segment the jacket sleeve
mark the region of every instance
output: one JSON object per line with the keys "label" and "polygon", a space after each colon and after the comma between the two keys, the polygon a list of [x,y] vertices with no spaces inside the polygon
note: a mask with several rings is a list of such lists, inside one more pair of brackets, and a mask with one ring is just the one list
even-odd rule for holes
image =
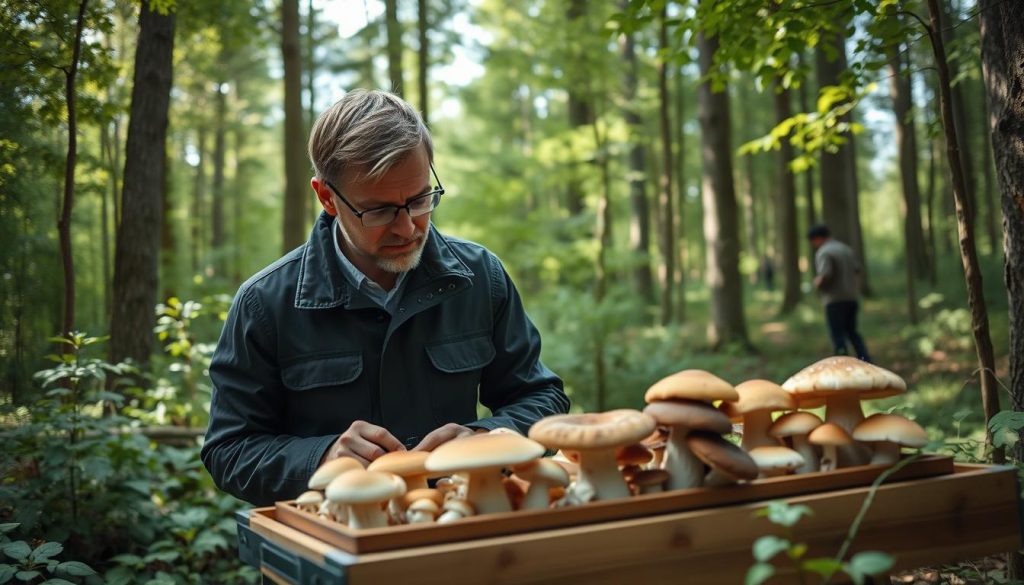
{"label": "jacket sleeve", "polygon": [[516,287],[498,259],[488,252],[486,256],[494,319],[493,338],[496,354],[494,359],[484,370],[480,385],[480,399],[482,404],[491,410],[492,416],[477,421],[467,426],[489,429],[507,427],[526,434],[534,422],[546,416],[568,412],[570,402],[564,391],[562,380],[540,361],[541,339],[538,331],[526,313]]}
{"label": "jacket sleeve", "polygon": [[284,434],[282,417],[285,412],[285,393],[274,351],[275,335],[253,291],[243,287],[234,299],[210,365],[210,375],[213,385],[209,425],[200,456],[215,482],[221,489],[255,505],[269,505],[275,501],[293,498],[302,492],[324,453],[337,436],[299,437]]}

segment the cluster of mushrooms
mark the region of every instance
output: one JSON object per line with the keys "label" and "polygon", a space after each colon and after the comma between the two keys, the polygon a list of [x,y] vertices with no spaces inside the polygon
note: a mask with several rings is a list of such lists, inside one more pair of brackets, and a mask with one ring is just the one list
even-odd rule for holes
{"label": "cluster of mushrooms", "polygon": [[[448,523],[474,515],[576,505],[662,491],[724,485],[758,478],[868,464],[893,464],[899,459],[902,447],[921,448],[929,441],[925,432],[914,422],[895,414],[875,414],[865,419],[859,400],[893,396],[907,391],[905,381],[890,371],[853,358],[839,356],[824,359],[796,373],[781,386],[766,380],[750,380],[734,386],[704,370],[685,370],[662,379],[646,390],[644,410],[620,409],[606,412],[547,416],[532,426],[528,438],[506,428],[449,441],[431,452],[393,452],[380,457],[364,469],[358,461],[345,457],[327,462],[310,478],[309,489],[293,502],[298,508],[357,529],[403,524]],[[825,420],[799,408],[825,407]],[[724,437],[734,431],[743,435],[739,446]],[[558,451],[554,457],[542,457],[547,449]],[[435,487],[428,487],[427,478],[436,479]]]}

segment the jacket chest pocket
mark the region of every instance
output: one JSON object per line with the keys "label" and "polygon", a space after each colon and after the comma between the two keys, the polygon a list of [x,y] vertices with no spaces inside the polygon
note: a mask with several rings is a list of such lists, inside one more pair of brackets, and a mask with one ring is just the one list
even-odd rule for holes
{"label": "jacket chest pocket", "polygon": [[487,334],[477,336],[434,341],[426,346],[426,352],[434,369],[432,373],[437,382],[430,387],[432,405],[437,423],[456,422],[465,423],[476,419],[477,392],[483,369],[494,360],[496,354],[493,342]]}
{"label": "jacket chest pocket", "polygon": [[358,351],[337,355],[302,358],[282,368],[282,383],[288,390],[288,425],[296,435],[310,436],[327,432],[339,432],[356,420],[369,420],[371,413],[370,395],[364,382],[362,353]]}

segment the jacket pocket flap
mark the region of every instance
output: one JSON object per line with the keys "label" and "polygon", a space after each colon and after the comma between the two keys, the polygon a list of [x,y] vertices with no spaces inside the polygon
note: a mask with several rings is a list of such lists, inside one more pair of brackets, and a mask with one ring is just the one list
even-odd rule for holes
{"label": "jacket pocket flap", "polygon": [[426,351],[432,363],[437,369],[447,373],[458,373],[480,369],[490,363],[494,358],[496,353],[493,343],[489,337],[484,336],[452,341],[441,341],[426,347]]}
{"label": "jacket pocket flap", "polygon": [[361,375],[363,366],[361,351],[348,354],[306,359],[284,367],[282,371],[282,381],[287,388],[294,391],[299,391],[328,386],[333,386],[351,383]]}

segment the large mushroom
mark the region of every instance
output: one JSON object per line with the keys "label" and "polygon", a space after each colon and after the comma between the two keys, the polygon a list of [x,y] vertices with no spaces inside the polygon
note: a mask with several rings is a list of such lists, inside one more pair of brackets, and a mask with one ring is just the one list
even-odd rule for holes
{"label": "large mushroom", "polygon": [[409,490],[428,488],[427,481],[429,473],[423,465],[430,453],[426,451],[394,451],[385,454],[370,462],[366,469],[372,471],[377,471],[391,473],[403,478]]}
{"label": "large mushroom", "polygon": [[[362,464],[354,458],[343,456],[329,461],[321,465],[314,473],[308,481],[308,486],[310,490],[324,491],[331,482],[343,473],[354,470],[363,470]],[[329,498],[324,498],[321,503],[318,512],[320,516],[342,523],[349,522],[345,506],[332,502]]]}
{"label": "large mushroom", "polygon": [[696,457],[712,469],[705,477],[703,485],[714,486],[733,484],[740,480],[752,480],[757,478],[759,471],[757,464],[746,451],[726,439],[719,434],[705,431],[696,431],[690,433],[686,438],[687,445]]}
{"label": "large mushroom", "polygon": [[683,489],[702,486],[705,474],[704,463],[692,453],[686,442],[687,435],[693,431],[709,431],[718,435],[723,435],[731,431],[731,424],[728,417],[708,403],[697,400],[677,400],[653,401],[645,407],[644,412],[654,417],[660,425],[668,426],[670,430],[662,467],[671,474],[666,485],[667,490]]}
{"label": "large mushroom", "polygon": [[654,419],[643,413],[630,409],[617,409],[609,412],[554,415],[543,418],[530,428],[529,437],[552,449],[564,449],[578,452],[580,467],[576,482],[580,493],[592,494],[591,499],[602,500],[629,497],[631,493],[619,471],[616,460],[616,448],[637,442],[651,434],[656,425]]}
{"label": "large mushroom", "polygon": [[467,436],[452,440],[437,447],[426,460],[425,466],[428,471],[446,473],[463,473],[467,478],[465,498],[478,514],[510,512],[512,508],[502,482],[502,469],[541,457],[545,450],[543,444],[514,433],[487,433]]}
{"label": "large mushroom", "polygon": [[405,493],[405,483],[397,476],[382,472],[362,470],[353,470],[337,476],[326,488],[326,497],[330,502],[347,506],[349,527],[356,529],[375,528],[387,526],[388,518],[380,504]]}
{"label": "large mushroom", "polygon": [[[853,429],[865,418],[859,400],[881,398],[901,394],[906,391],[906,382],[891,371],[848,356],[833,356],[816,362],[790,377],[781,387],[793,394],[801,407],[817,405],[824,399],[826,410],[825,421],[836,424],[852,435]],[[839,450],[839,466],[847,466],[865,464],[870,460],[870,451],[866,446],[853,444]]]}
{"label": "large mushroom", "polygon": [[735,401],[725,401],[718,407],[734,421],[742,421],[742,436],[741,447],[748,451],[759,446],[779,446],[781,441],[769,435],[768,430],[772,423],[772,413],[778,411],[786,411],[795,409],[795,399],[780,386],[767,380],[753,379],[742,383],[734,387],[740,398]]}
{"label": "large mushroom", "polygon": [[901,447],[920,448],[925,446],[929,440],[926,432],[917,423],[899,415],[879,413],[869,416],[854,429],[853,438],[859,441],[871,443],[874,447],[874,453],[870,464],[894,464],[899,460]]}
{"label": "large mushroom", "polygon": [[807,441],[808,435],[822,423],[821,419],[813,413],[802,411],[788,413],[778,418],[769,429],[769,435],[778,439],[789,439],[788,445],[804,457],[805,464],[794,471],[799,474],[818,471],[821,456],[818,449]]}

